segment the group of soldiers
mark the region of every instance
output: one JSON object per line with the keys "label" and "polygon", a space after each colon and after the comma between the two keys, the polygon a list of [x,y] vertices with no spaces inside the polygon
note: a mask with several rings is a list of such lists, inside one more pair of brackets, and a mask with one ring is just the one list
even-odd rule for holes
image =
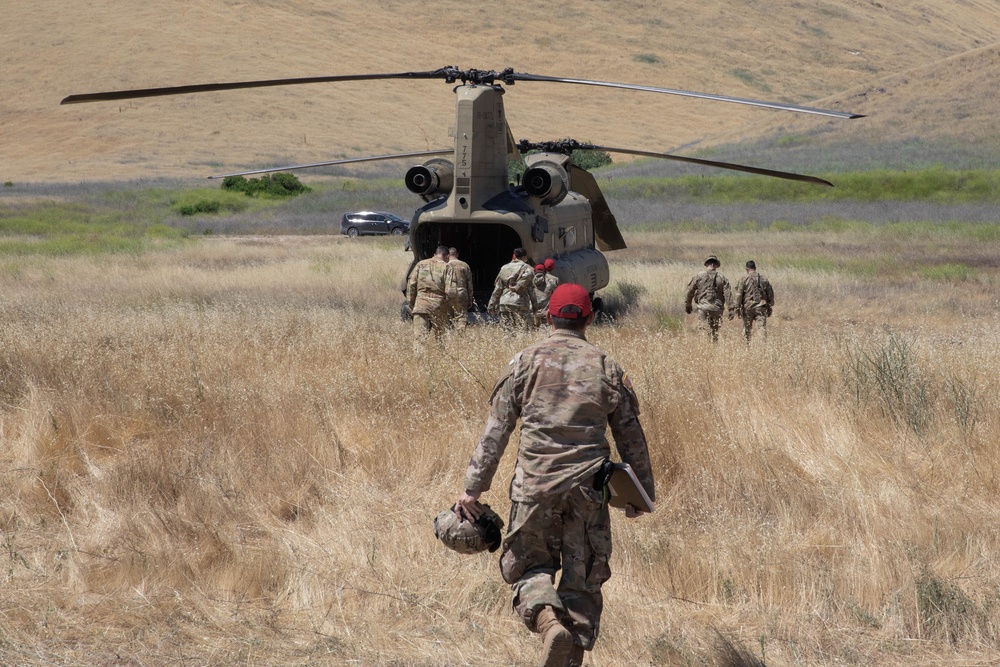
{"label": "group of soldiers", "polygon": [[[704,262],[705,269],[689,280],[685,298],[685,313],[697,313],[699,327],[713,343],[718,341],[723,316],[728,305],[728,319],[739,317],[743,325],[743,338],[750,343],[755,327],[766,339],[766,323],[773,311],[774,293],[769,280],[758,272],[754,259],[746,262],[746,274],[737,281],[734,293],[727,278],[718,271],[722,264],[716,255],[710,255]],[[448,328],[465,329],[468,312],[475,306],[474,283],[470,266],[459,258],[458,249],[440,245],[433,256],[417,263],[409,277],[407,295],[417,340],[422,340],[431,334],[439,336]],[[500,267],[486,311],[498,318],[501,324],[512,330],[530,330],[544,325],[549,301],[560,280],[552,273],[557,264],[550,258],[532,268],[525,248],[514,249],[511,261]]]}
{"label": "group of soldiers", "polygon": [[[438,337],[449,327],[463,329],[467,323],[467,314],[474,306],[474,283],[470,266],[459,258],[458,249],[441,245],[433,256],[417,263],[410,275],[407,288],[408,305],[413,316],[415,334],[418,341],[427,338],[431,333]],[[487,308],[489,314],[498,317],[501,324],[511,329],[529,330],[544,324],[547,305],[560,280],[552,273],[556,266],[555,260],[550,258],[532,268],[528,261],[527,251],[521,247],[514,249],[512,259],[499,270]]]}
{"label": "group of soldiers", "polygon": [[[491,395],[489,415],[466,470],[462,489],[451,508],[435,519],[435,536],[462,553],[501,549],[500,571],[512,591],[512,606],[527,628],[541,637],[538,667],[582,667],[599,634],[603,607],[602,585],[610,578],[611,536],[607,469],[611,463],[610,430],[619,459],[628,466],[650,501],[655,501],[655,485],[648,445],[640,422],[638,401],[630,377],[618,363],[586,339],[586,330],[596,317],[588,290],[574,283],[560,284],[552,274],[553,259],[531,268],[524,248],[515,249],[512,260],[500,269],[487,310],[513,328],[535,326],[539,313],[550,330],[548,336],[515,355]],[[738,281],[734,298],[728,280],[718,272],[721,262],[713,254],[688,285],[685,307],[688,314],[698,310],[699,322],[715,341],[728,304],[730,319],[740,315],[748,343],[755,324],[764,336],[774,299],[769,281],[757,272],[754,260],[746,262],[746,275]],[[457,260],[457,250],[441,246],[434,257],[418,263],[409,280],[408,293],[417,331],[424,334],[446,326],[449,319],[462,326],[473,299],[472,281],[468,265]],[[509,488],[511,507],[505,538],[499,538],[504,523],[480,498],[492,488],[494,476],[519,421],[521,425],[514,473]],[[625,517],[638,518],[644,510],[625,504]],[[470,549],[455,546],[462,540]]]}
{"label": "group of soldiers", "polygon": [[717,271],[722,264],[715,255],[711,255],[703,262],[706,269],[693,277],[688,284],[685,299],[685,312],[689,314],[696,310],[700,329],[706,332],[712,342],[718,341],[722,318],[728,304],[728,316],[731,321],[738,316],[743,322],[743,337],[748,344],[751,340],[755,325],[759,329],[761,338],[766,338],[766,322],[773,312],[774,294],[770,282],[757,271],[756,263],[752,260],[746,261],[746,275],[739,278],[734,294],[726,277]]}

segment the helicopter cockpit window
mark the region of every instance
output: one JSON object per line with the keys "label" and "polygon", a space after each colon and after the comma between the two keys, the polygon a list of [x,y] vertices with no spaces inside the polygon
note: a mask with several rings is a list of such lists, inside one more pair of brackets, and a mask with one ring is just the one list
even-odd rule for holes
{"label": "helicopter cockpit window", "polygon": [[560,235],[563,241],[565,249],[575,246],[576,242],[576,227],[569,227],[560,229]]}

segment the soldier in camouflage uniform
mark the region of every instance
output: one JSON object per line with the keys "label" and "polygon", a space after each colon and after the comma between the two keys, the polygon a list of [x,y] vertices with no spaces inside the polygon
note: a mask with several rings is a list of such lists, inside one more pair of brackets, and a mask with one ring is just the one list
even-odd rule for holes
{"label": "soldier in camouflage uniform", "polygon": [[737,282],[733,303],[730,310],[730,320],[734,315],[742,318],[744,338],[749,345],[752,336],[754,324],[758,325],[761,339],[766,339],[766,320],[771,315],[774,303],[774,296],[772,287],[768,280],[757,272],[754,260],[749,260],[746,264],[746,275]]}
{"label": "soldier in camouflage uniform", "polygon": [[[598,635],[603,605],[601,587],[610,577],[609,559],[612,550],[609,511],[600,488],[595,489],[595,474],[611,453],[605,430],[610,427],[620,459],[630,464],[650,498],[654,499],[654,484],[646,440],[639,419],[638,402],[627,375],[615,361],[585,339],[585,330],[593,318],[591,301],[585,289],[573,283],[558,285],[549,302],[547,320],[553,329],[547,339],[523,350],[511,360],[509,373],[494,388],[489,417],[466,472],[465,491],[455,503],[467,516],[478,517],[476,500],[488,490],[517,421],[521,420],[520,442],[510,493],[512,505],[500,563],[503,579],[513,587],[513,606],[528,628],[542,635],[544,647],[541,666],[582,665],[585,650],[591,649]],[[639,512],[630,506],[625,509],[628,517],[638,516]],[[554,582],[558,570],[562,569],[558,588]]]}
{"label": "soldier in camouflage uniform", "polygon": [[449,315],[452,324],[455,328],[460,330],[465,328],[468,320],[467,315],[473,304],[474,294],[474,288],[471,267],[465,262],[460,260],[458,250],[453,247],[449,249],[448,274],[446,293],[448,297]]}
{"label": "soldier in camouflage uniform", "polygon": [[687,288],[685,302],[685,312],[691,314],[693,310],[692,303],[697,308],[699,321],[699,329],[706,331],[712,342],[718,342],[718,334],[725,309],[726,303],[732,303],[730,284],[726,278],[716,270],[722,265],[715,255],[710,255],[705,262],[706,270],[699,273],[690,280]]}
{"label": "soldier in camouflage uniform", "polygon": [[495,281],[495,286],[486,310],[492,315],[499,314],[501,323],[507,328],[527,330],[533,325],[534,301],[534,292],[532,287],[533,269],[526,263],[527,251],[520,247],[514,250],[512,261],[501,268]]}
{"label": "soldier in camouflage uniform", "polygon": [[447,326],[449,310],[446,292],[447,283],[449,247],[439,245],[434,256],[416,263],[410,274],[407,289],[408,302],[413,316],[415,349],[419,350],[431,332],[437,337],[441,336]]}
{"label": "soldier in camouflage uniform", "polygon": [[534,319],[534,325],[538,327],[545,323],[548,305],[551,295],[559,283],[559,279],[551,273],[555,267],[555,261],[550,258],[545,260],[543,264],[536,265],[533,280],[533,286],[535,302]]}

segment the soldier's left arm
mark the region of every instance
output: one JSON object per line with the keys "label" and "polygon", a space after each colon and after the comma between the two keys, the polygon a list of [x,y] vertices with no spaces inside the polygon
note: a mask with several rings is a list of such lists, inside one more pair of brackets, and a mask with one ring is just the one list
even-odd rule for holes
{"label": "soldier's left arm", "polygon": [[494,289],[492,293],[487,306],[487,310],[492,313],[497,308],[504,289],[504,284],[501,275],[498,275],[494,284]]}
{"label": "soldier's left arm", "polygon": [[618,453],[622,461],[629,464],[651,500],[655,502],[655,486],[646,438],[640,422],[638,401],[628,376],[620,367],[615,370],[617,376],[616,389],[619,394],[618,406],[609,416],[609,423]]}

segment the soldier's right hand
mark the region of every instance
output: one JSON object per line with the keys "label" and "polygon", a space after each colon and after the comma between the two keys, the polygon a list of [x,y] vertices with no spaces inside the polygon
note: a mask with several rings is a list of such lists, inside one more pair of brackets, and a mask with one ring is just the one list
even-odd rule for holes
{"label": "soldier's right hand", "polygon": [[637,518],[646,513],[636,508],[630,504],[626,503],[624,507],[626,518]]}
{"label": "soldier's right hand", "polygon": [[455,505],[456,512],[468,520],[473,521],[477,520],[482,515],[482,509],[477,502],[481,494],[480,492],[471,492],[466,490],[457,499]]}

